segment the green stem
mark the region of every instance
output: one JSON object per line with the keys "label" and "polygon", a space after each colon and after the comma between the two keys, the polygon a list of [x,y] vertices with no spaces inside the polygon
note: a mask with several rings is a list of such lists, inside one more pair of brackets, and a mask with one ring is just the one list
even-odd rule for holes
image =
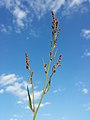
{"label": "green stem", "polygon": [[41,104],[44,96],[44,92],[46,91],[46,80],[48,79],[48,75],[50,68],[50,63],[49,61],[48,68],[48,69],[45,81],[44,82],[44,86],[42,94],[37,108],[36,107],[36,111],[34,113],[33,120],[37,119],[36,118],[36,116]]}
{"label": "green stem", "polygon": [[34,114],[33,119],[34,120],[36,119],[36,116],[39,109],[40,105],[42,102],[44,95],[44,90],[43,90],[41,98],[37,108]]}
{"label": "green stem", "polygon": [[34,100],[34,86],[32,82],[32,95],[33,107],[34,112],[35,111]]}
{"label": "green stem", "polygon": [[[36,118],[36,116],[41,104],[44,96],[44,92],[45,92],[47,87],[46,84],[46,80],[48,80],[49,73],[50,69],[51,61],[49,61],[48,66],[48,68],[45,81],[44,82],[44,86],[42,94],[38,105],[35,112],[34,113],[33,120],[37,119]],[[52,49],[52,53],[54,50],[54,46]],[[51,81],[52,76],[51,74],[50,79]]]}

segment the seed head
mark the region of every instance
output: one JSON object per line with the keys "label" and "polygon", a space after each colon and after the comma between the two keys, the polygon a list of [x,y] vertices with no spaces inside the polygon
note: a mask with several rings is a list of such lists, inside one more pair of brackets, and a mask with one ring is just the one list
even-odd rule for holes
{"label": "seed head", "polygon": [[60,33],[61,29],[58,29],[58,35]]}
{"label": "seed head", "polygon": [[32,84],[32,78],[30,78],[30,84]]}
{"label": "seed head", "polygon": [[60,64],[58,64],[58,67],[62,65]]}
{"label": "seed head", "polygon": [[52,17],[54,17],[54,12],[52,10]]}
{"label": "seed head", "polygon": [[45,69],[45,74],[47,74],[47,71]]}
{"label": "seed head", "polygon": [[59,58],[62,58],[62,54],[60,54]]}
{"label": "seed head", "polygon": [[44,68],[46,68],[47,64],[44,64]]}
{"label": "seed head", "polygon": [[50,52],[50,56],[52,56],[52,52]]}
{"label": "seed head", "polygon": [[32,77],[34,73],[33,70],[31,73],[30,71],[30,76]]}
{"label": "seed head", "polygon": [[54,74],[56,71],[56,69],[54,69],[53,72]]}
{"label": "seed head", "polygon": [[30,66],[28,65],[26,65],[26,69],[30,70]]}

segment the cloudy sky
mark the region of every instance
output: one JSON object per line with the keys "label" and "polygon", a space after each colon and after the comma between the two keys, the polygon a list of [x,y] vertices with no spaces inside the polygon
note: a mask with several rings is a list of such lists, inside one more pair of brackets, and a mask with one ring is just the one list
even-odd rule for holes
{"label": "cloudy sky", "polygon": [[[59,25],[62,30],[58,38],[57,45],[58,52],[56,57],[56,59],[61,52],[63,56],[62,61],[62,65],[56,72],[53,77],[50,92],[46,95],[41,105],[41,107],[37,116],[37,120],[89,120],[90,118],[90,0],[0,0],[0,120],[32,120],[32,112],[28,109],[28,105],[26,87],[28,83],[29,74],[25,66],[25,53],[26,51],[29,55],[30,62],[32,67],[31,67],[34,71],[33,81],[35,86],[35,104],[37,105],[40,96],[42,92],[43,83],[45,76],[42,63],[42,57],[47,64],[49,59],[50,45],[50,40],[52,39],[51,30],[51,20],[52,22],[51,11],[53,10],[59,22]],[[31,85],[29,85],[30,91],[31,93]]]}

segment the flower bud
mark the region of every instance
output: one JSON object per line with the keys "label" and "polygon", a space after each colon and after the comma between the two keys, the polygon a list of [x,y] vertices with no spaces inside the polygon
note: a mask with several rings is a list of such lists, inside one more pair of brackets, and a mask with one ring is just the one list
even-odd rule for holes
{"label": "flower bud", "polygon": [[56,71],[56,65],[54,65],[52,69],[52,72],[55,73]]}
{"label": "flower bud", "polygon": [[62,58],[62,54],[60,54],[59,58]]}
{"label": "flower bud", "polygon": [[44,69],[47,65],[48,64],[44,64]]}
{"label": "flower bud", "polygon": [[53,72],[54,74],[56,71],[56,69],[54,69]]}
{"label": "flower bud", "polygon": [[58,64],[58,67],[62,65],[60,64]]}
{"label": "flower bud", "polygon": [[29,71],[30,70],[30,66],[28,65],[26,65],[26,67]]}
{"label": "flower bud", "polygon": [[50,56],[52,56],[52,52],[50,52]]}
{"label": "flower bud", "polygon": [[61,29],[58,29],[58,33],[60,33]]}
{"label": "flower bud", "polygon": [[31,73],[30,71],[30,76],[32,77],[34,73],[33,70]]}
{"label": "flower bud", "polygon": [[53,59],[51,56],[50,58],[51,62]]}
{"label": "flower bud", "polygon": [[54,17],[54,12],[52,10],[52,17]]}
{"label": "flower bud", "polygon": [[56,69],[56,65],[54,65],[53,68]]}
{"label": "flower bud", "polygon": [[32,78],[30,78],[30,84],[32,84]]}
{"label": "flower bud", "polygon": [[47,71],[45,69],[45,74],[47,74]]}

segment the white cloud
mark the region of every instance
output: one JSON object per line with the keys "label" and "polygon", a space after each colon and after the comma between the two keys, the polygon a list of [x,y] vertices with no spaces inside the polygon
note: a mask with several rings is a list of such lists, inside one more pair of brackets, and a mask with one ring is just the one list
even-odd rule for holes
{"label": "white cloud", "polygon": [[23,84],[21,83],[15,82],[14,84],[6,87],[6,91],[11,93],[15,95],[21,99],[26,100],[27,98],[27,92],[25,88],[23,90],[22,86],[23,88]]}
{"label": "white cloud", "polygon": [[17,25],[20,27],[24,27],[24,20],[25,20],[27,16],[27,12],[23,10],[16,6],[13,12],[14,17],[15,15]]}
{"label": "white cloud", "polygon": [[4,89],[0,89],[0,94],[4,93]]}
{"label": "white cloud", "polygon": [[40,106],[40,107],[44,107],[51,104],[50,102],[44,102],[46,103],[42,103]]}
{"label": "white cloud", "polygon": [[[52,11],[52,9],[55,13],[61,9],[64,15],[72,12],[76,10],[76,12],[79,8],[82,9],[78,11],[88,11],[89,8],[83,3],[87,2],[90,3],[90,1],[88,0],[67,0],[69,1],[61,0],[52,0],[54,1],[50,0],[29,0],[31,1],[27,0],[22,1],[20,0],[0,0],[0,6],[7,9],[8,12],[13,16],[11,22],[10,20],[10,25],[12,21],[12,24],[14,24],[12,30],[15,30],[15,32],[20,33],[22,29],[23,29],[28,25],[30,25],[34,18],[34,16],[38,18],[39,19],[44,15],[47,13]],[[4,32],[6,32],[7,31],[6,26],[1,30]],[[26,2],[26,4],[23,3]]]}
{"label": "white cloud", "polygon": [[10,33],[12,31],[12,27],[10,26],[6,26],[3,24],[1,24],[0,27],[0,32],[6,33]]}
{"label": "white cloud", "polygon": [[90,57],[90,52],[87,48],[84,52],[84,53],[82,57]]}
{"label": "white cloud", "polygon": [[65,15],[70,15],[74,13],[75,12],[81,12],[82,13],[89,12],[90,9],[89,8],[85,3],[88,2],[86,3],[90,4],[90,1],[88,0],[69,0],[65,2],[64,9],[62,13],[65,17]]}
{"label": "white cloud", "polygon": [[[3,5],[8,11],[9,9],[9,12],[15,17],[14,21],[18,24],[16,25],[19,25],[19,27],[24,27],[25,23],[25,19],[29,18],[27,16],[28,13],[30,15],[30,18],[32,18],[31,15],[32,16],[36,15],[38,19],[39,18],[40,20],[41,16],[42,16],[48,12],[49,11],[55,10],[54,11],[56,12],[64,5],[65,1],[66,0],[58,0],[54,1],[50,0],[46,1],[47,0],[29,0],[31,1],[25,0],[25,1],[28,5],[29,7],[26,6],[23,2],[24,1],[17,0],[11,1],[13,0],[1,0],[0,2],[2,7]],[[30,12],[33,11],[35,12]]]}
{"label": "white cloud", "polygon": [[70,7],[79,6],[81,4],[89,0],[70,0],[69,3],[70,1],[69,6]]}
{"label": "white cloud", "polygon": [[67,89],[65,88],[58,88],[54,90],[53,89],[53,93],[58,93],[63,92]]}
{"label": "white cloud", "polygon": [[78,81],[75,85],[79,88],[85,87],[85,85],[82,81]]}
{"label": "white cloud", "polygon": [[41,17],[42,16],[49,11],[50,11],[54,10],[52,11],[56,12],[64,5],[65,1],[66,0],[52,0],[54,1],[50,0],[45,1],[47,0],[30,0],[32,1],[28,1],[28,2],[30,6],[34,11],[37,17],[40,19]]}
{"label": "white cloud", "polygon": [[[42,92],[43,91],[35,91],[34,93],[35,97],[35,101],[36,100],[41,96]],[[32,96],[31,97],[32,99]]]}
{"label": "white cloud", "polygon": [[1,75],[0,76],[0,85],[4,86],[14,83],[14,82],[19,80],[23,78],[21,77],[19,77],[14,74],[3,74]]}
{"label": "white cloud", "polygon": [[84,85],[86,84],[81,81],[80,81],[75,84],[78,88],[79,91],[85,95],[88,94],[89,91],[86,85]]}
{"label": "white cloud", "polygon": [[82,90],[83,94],[88,94],[88,92],[89,92],[87,88],[83,88]]}
{"label": "white cloud", "polygon": [[[35,30],[34,29],[30,29],[30,31],[29,35],[37,38],[38,36],[39,38],[39,29]],[[26,38],[29,39],[29,37]]]}
{"label": "white cloud", "polygon": [[57,0],[57,2],[55,1],[51,2],[51,6],[50,6],[53,11],[56,12],[65,4],[65,0]]}
{"label": "white cloud", "polygon": [[23,104],[23,102],[19,100],[17,103],[17,104],[21,105],[19,104]]}
{"label": "white cloud", "polygon": [[[44,107],[51,104],[50,102],[44,102],[46,103],[41,103],[40,107]],[[35,108],[39,105],[36,103],[35,106]]]}
{"label": "white cloud", "polygon": [[81,31],[81,35],[86,39],[90,39],[90,29],[84,29]]}
{"label": "white cloud", "polygon": [[[18,100],[17,104],[22,104],[22,103],[27,101],[28,99],[27,92],[26,87],[27,89],[27,84],[29,88],[31,91],[31,84],[29,84],[25,81],[24,82],[22,77],[18,77],[17,75],[13,74],[3,74],[1,75],[0,76],[0,85],[4,88],[4,92],[2,88],[0,91],[0,93],[7,92],[8,92],[14,95],[19,98],[19,102]],[[36,91],[34,92],[35,98],[34,96],[35,100],[35,101],[39,99],[42,93],[42,91]],[[31,100],[32,98],[32,92],[31,94]]]}
{"label": "white cloud", "polygon": [[[46,103],[41,103],[40,106],[41,108],[51,104],[50,102],[44,102]],[[38,106],[38,103],[35,103],[35,108],[39,107]],[[30,109],[29,106],[26,106],[25,109]]]}
{"label": "white cloud", "polygon": [[18,114],[13,114],[11,118],[9,119],[12,120],[21,120],[23,116]]}
{"label": "white cloud", "polygon": [[83,107],[84,107],[86,111],[90,111],[90,103],[86,104],[84,104]]}
{"label": "white cloud", "polygon": [[[27,7],[23,4],[23,0],[22,2],[19,0],[13,0],[15,1],[11,0],[1,0],[0,2],[0,6],[3,6],[3,10],[5,7],[9,13],[13,16],[11,21],[9,22],[13,22],[8,24],[14,24],[12,27],[13,28],[11,29],[16,31],[14,32],[19,31],[20,34],[20,31],[24,28],[26,24],[25,21],[28,21],[26,20],[27,18],[28,11]],[[4,28],[7,28],[8,25],[5,25],[5,26],[2,31],[5,32],[6,32],[7,29]]]}
{"label": "white cloud", "polygon": [[57,93],[61,91],[60,87],[59,89],[57,89],[53,90],[53,93]]}

